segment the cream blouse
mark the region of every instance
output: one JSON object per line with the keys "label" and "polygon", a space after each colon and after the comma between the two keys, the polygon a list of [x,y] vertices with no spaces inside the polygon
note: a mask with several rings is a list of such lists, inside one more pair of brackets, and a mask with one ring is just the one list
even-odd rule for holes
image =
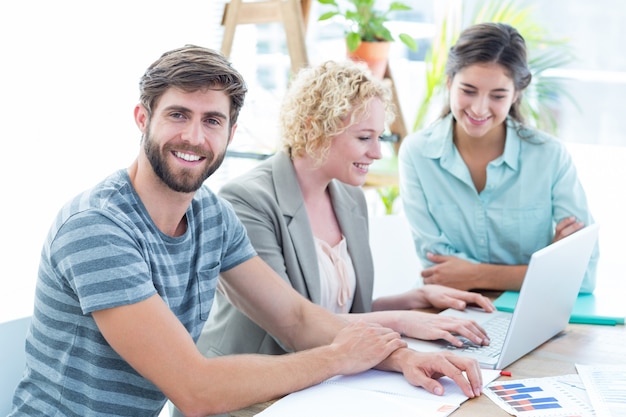
{"label": "cream blouse", "polygon": [[335,313],[348,313],[352,305],[356,284],[356,277],[350,256],[347,250],[347,245],[344,235],[341,240],[336,246],[332,247],[326,242],[314,237],[320,274],[321,300],[321,306]]}

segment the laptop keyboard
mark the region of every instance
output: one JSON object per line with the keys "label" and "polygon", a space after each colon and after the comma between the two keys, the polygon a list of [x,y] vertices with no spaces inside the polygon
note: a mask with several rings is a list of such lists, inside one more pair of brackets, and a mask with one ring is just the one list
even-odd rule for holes
{"label": "laptop keyboard", "polygon": [[463,346],[458,347],[448,343],[447,348],[453,351],[464,351],[483,356],[490,357],[494,357],[500,354],[509,325],[511,316],[505,315],[495,315],[494,317],[481,324],[481,325],[487,332],[490,338],[490,344],[487,346],[478,345],[462,336],[457,337],[464,342]]}

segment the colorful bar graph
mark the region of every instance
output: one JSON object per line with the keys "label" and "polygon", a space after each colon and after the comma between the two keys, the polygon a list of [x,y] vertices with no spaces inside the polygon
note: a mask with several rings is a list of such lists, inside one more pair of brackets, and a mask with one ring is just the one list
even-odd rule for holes
{"label": "colorful bar graph", "polygon": [[552,377],[534,378],[503,382],[497,381],[488,385],[485,394],[509,414],[516,417],[592,417],[597,416],[590,404],[580,377],[576,374],[570,374]]}
{"label": "colorful bar graph", "polygon": [[533,397],[529,394],[514,394],[516,395],[504,396],[500,396],[503,400],[508,401],[512,401],[526,399],[531,398]]}
{"label": "colorful bar graph", "polygon": [[[541,387],[537,386],[527,386],[522,383],[514,383],[492,386],[490,388],[501,400],[506,402],[509,406],[518,411],[527,411],[549,409],[562,408],[557,398],[552,396],[545,396]],[[537,398],[532,395],[539,395]]]}
{"label": "colorful bar graph", "polygon": [[513,383],[509,384],[495,385],[490,387],[492,391],[518,388],[526,386],[525,385],[521,383]]}
{"label": "colorful bar graph", "polygon": [[531,398],[526,400],[516,401],[509,401],[509,404],[514,405],[525,405],[541,403],[550,402],[558,402],[558,400],[554,397],[546,397],[544,398]]}
{"label": "colorful bar graph", "polygon": [[542,391],[542,387],[520,387],[512,389],[508,389],[498,390],[494,389],[497,387],[493,387],[492,390],[494,390],[499,396],[518,394],[525,393],[529,393]]}
{"label": "colorful bar graph", "polygon": [[558,403],[548,403],[546,404],[535,404],[523,406],[514,406],[513,408],[517,410],[518,411],[529,411],[534,410],[549,409],[562,408],[562,406]]}

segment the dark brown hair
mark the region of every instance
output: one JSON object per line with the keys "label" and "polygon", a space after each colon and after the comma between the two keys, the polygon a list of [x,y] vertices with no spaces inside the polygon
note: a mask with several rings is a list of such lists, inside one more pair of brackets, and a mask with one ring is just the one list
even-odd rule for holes
{"label": "dark brown hair", "polygon": [[[523,90],[530,84],[532,77],[527,61],[527,53],[525,41],[518,31],[513,27],[507,24],[490,22],[477,24],[469,27],[462,32],[458,40],[449,52],[445,73],[451,79],[464,68],[473,64],[494,63],[501,65],[506,70],[514,85],[515,90],[519,93],[518,99],[513,103],[509,111],[509,116],[520,123],[524,122],[520,109],[520,104]],[[447,103],[442,113],[442,117],[450,113],[450,107]]]}
{"label": "dark brown hair", "polygon": [[171,86],[187,92],[193,92],[203,89],[211,89],[225,92],[230,99],[230,126],[235,125],[247,91],[247,87],[241,74],[232,67],[230,62],[219,52],[203,47],[192,45],[185,46],[165,53],[148,68],[140,80],[140,100],[150,116],[158,101]]}

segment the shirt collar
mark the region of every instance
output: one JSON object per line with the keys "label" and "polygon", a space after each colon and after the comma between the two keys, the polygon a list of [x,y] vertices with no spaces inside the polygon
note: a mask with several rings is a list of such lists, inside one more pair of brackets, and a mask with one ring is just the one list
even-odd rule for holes
{"label": "shirt collar", "polygon": [[452,114],[450,113],[439,121],[426,128],[421,139],[424,141],[421,149],[424,157],[435,159],[439,159],[446,155],[452,154],[453,150]]}
{"label": "shirt collar", "polygon": [[518,123],[513,120],[508,116],[506,120],[507,132],[504,151],[500,158],[497,159],[498,162],[502,161],[508,165],[512,169],[516,171],[518,170],[520,161],[521,145],[521,139],[518,133]]}
{"label": "shirt collar", "polygon": [[[453,141],[453,119],[452,112],[439,121],[426,129],[423,134],[424,145],[422,149],[423,156],[433,159],[442,159],[452,161],[455,151]],[[503,154],[492,163],[498,165],[505,162],[512,170],[518,170],[521,150],[521,139],[517,131],[518,123],[507,117],[506,121],[507,129],[507,137]]]}

